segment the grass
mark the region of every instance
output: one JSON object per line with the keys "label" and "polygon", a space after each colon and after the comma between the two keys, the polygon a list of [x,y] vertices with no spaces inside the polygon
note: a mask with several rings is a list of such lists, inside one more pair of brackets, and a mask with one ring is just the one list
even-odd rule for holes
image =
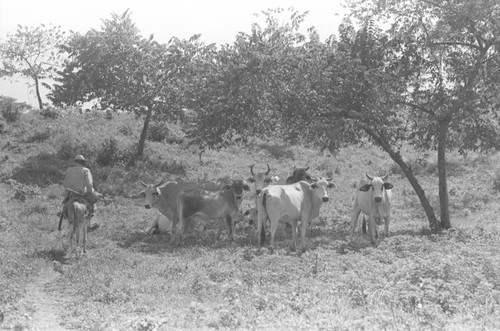
{"label": "grass", "polygon": [[[0,310],[4,315],[3,329],[30,329],[33,308],[25,302],[27,286],[55,261],[62,261],[63,272],[49,288],[53,296],[66,298],[67,302],[59,311],[64,328],[77,330],[286,329],[309,330],[500,330],[500,227],[498,223],[498,192],[494,183],[498,178],[498,155],[471,155],[465,158],[452,153],[448,159],[454,168],[449,177],[450,201],[453,228],[440,234],[431,234],[416,195],[388,157],[375,147],[348,147],[331,156],[307,148],[279,143],[261,143],[247,147],[237,146],[221,151],[206,151],[200,165],[197,152],[180,143],[147,142],[145,159],[134,168],[128,170],[121,164],[93,165],[97,188],[107,194],[107,199],[97,205],[97,217],[102,228],[90,234],[85,258],[67,263],[63,258],[69,235],[67,227],[60,234],[56,231],[62,193],[59,183],[69,158],[61,158],[64,143],[72,148],[68,156],[85,149],[85,157],[95,159],[110,137],[116,139],[116,150],[126,150],[135,144],[141,125],[127,114],[116,114],[110,122],[104,115],[68,113],[51,120],[27,113],[1,134],[0,159],[8,155],[0,171],[0,195],[3,199],[0,210]],[[330,191],[331,201],[325,205],[307,233],[307,251],[301,255],[291,251],[291,241],[278,231],[274,253],[256,246],[255,228],[242,223],[237,225],[234,245],[229,246],[226,236],[215,242],[216,223],[211,221],[203,232],[199,223],[187,238],[183,247],[171,247],[168,235],[148,235],[141,233],[155,217],[156,211],[143,209],[143,200],[126,198],[142,189],[139,181],[152,182],[180,177],[191,180],[249,176],[249,164],[271,165],[272,174],[287,176],[293,167],[309,166],[312,174],[332,177],[338,188]],[[372,174],[390,173],[389,177],[395,188],[391,234],[375,249],[361,235],[359,225],[353,242],[347,240],[354,186],[365,171]],[[437,178],[433,168],[436,162],[430,152],[417,175],[433,204],[437,208]],[[243,209],[253,205],[249,195],[243,203]],[[50,137],[38,134],[50,131]]]}

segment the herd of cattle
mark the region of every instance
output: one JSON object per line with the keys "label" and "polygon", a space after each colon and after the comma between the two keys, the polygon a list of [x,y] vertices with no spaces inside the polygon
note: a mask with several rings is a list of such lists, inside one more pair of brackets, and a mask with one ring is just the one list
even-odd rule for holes
{"label": "herd of cattle", "polygon": [[[313,177],[307,172],[309,168],[295,168],[291,176],[285,179],[270,175],[270,168],[267,164],[267,171],[255,173],[252,164],[249,178],[233,180],[227,183],[215,182],[196,183],[177,181],[155,184],[140,183],[146,188],[137,195],[145,197],[145,209],[157,208],[160,214],[147,232],[158,230],[165,232],[171,230],[173,244],[182,244],[186,227],[193,218],[225,220],[229,241],[232,243],[235,223],[242,215],[240,209],[243,199],[243,193],[252,191],[250,184],[253,184],[253,199],[256,205],[243,213],[250,222],[257,219],[257,234],[259,246],[265,243],[266,228],[270,229],[270,246],[273,247],[275,234],[279,223],[284,223],[291,227],[294,248],[304,249],[306,229],[314,218],[318,217],[321,205],[329,201],[328,189],[335,187],[330,178]],[[387,181],[387,175],[382,177],[372,177],[367,174],[359,182],[353,207],[350,231],[352,239],[359,215],[363,212],[363,233],[366,234],[366,216],[368,220],[368,232],[372,244],[376,246],[378,242],[377,226],[385,222],[385,236],[388,236],[391,211],[391,190],[393,185]],[[300,227],[301,246],[297,247],[297,231]]]}

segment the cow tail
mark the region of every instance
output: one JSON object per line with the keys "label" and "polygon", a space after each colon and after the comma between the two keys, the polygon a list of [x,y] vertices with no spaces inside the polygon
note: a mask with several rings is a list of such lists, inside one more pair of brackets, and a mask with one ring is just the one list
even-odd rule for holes
{"label": "cow tail", "polygon": [[362,231],[363,235],[366,235],[367,234],[366,227],[366,217],[367,216],[363,215],[362,227]]}
{"label": "cow tail", "polygon": [[[264,191],[262,199],[262,203],[263,209],[266,215],[266,221],[268,220],[268,216],[266,208],[266,200],[268,195]],[[265,223],[263,224],[261,224],[261,234],[260,232],[261,243],[262,245],[265,241]]]}

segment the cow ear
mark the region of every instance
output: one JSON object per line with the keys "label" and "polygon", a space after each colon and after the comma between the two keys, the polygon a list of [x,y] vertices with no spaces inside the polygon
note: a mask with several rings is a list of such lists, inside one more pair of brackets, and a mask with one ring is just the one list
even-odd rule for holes
{"label": "cow ear", "polygon": [[253,183],[255,182],[255,179],[253,177],[249,177],[247,180],[248,182]]}
{"label": "cow ear", "polygon": [[315,184],[311,184],[311,188],[314,189],[318,188],[318,185],[314,183]]}
{"label": "cow ear", "polygon": [[264,182],[267,183],[273,182],[272,181],[272,179],[270,178],[265,178]]}
{"label": "cow ear", "polygon": [[245,191],[250,191],[251,190],[249,186],[245,184],[242,186]]}
{"label": "cow ear", "polygon": [[387,182],[384,183],[384,187],[387,191],[388,190],[393,188],[393,185],[391,183]]}
{"label": "cow ear", "polygon": [[145,191],[142,191],[138,193],[133,196],[134,197],[142,197],[144,198],[146,196]]}
{"label": "cow ear", "polygon": [[332,182],[328,182],[328,188],[336,188],[336,185],[333,183]]}
{"label": "cow ear", "polygon": [[370,190],[371,186],[371,184],[366,184],[362,186],[358,189],[361,191],[364,191],[365,192]]}

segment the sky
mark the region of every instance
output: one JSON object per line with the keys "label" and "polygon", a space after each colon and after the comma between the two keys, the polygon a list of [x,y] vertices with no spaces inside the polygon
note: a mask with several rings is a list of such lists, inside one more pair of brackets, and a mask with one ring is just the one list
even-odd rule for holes
{"label": "sky", "polygon": [[[0,42],[4,42],[7,34],[15,32],[18,24],[25,26],[37,26],[41,24],[50,24],[61,27],[63,31],[75,31],[83,34],[92,29],[101,29],[103,19],[110,19],[112,13],[120,14],[129,9],[133,21],[139,29],[142,36],[149,37],[153,32],[155,40],[166,43],[173,36],[186,40],[194,34],[201,34],[201,40],[206,43],[231,44],[239,32],[250,33],[252,23],[256,22],[264,26],[263,18],[254,15],[270,8],[287,8],[291,7],[300,12],[310,11],[302,25],[304,29],[314,26],[319,33],[321,41],[333,34],[337,35],[337,28],[347,10],[342,6],[343,0],[216,0],[99,0],[0,0]],[[12,80],[0,79],[0,95],[9,96],[32,105],[37,105],[35,94],[24,79]],[[44,95],[47,90],[41,90]],[[42,96],[44,103],[46,98]]]}

